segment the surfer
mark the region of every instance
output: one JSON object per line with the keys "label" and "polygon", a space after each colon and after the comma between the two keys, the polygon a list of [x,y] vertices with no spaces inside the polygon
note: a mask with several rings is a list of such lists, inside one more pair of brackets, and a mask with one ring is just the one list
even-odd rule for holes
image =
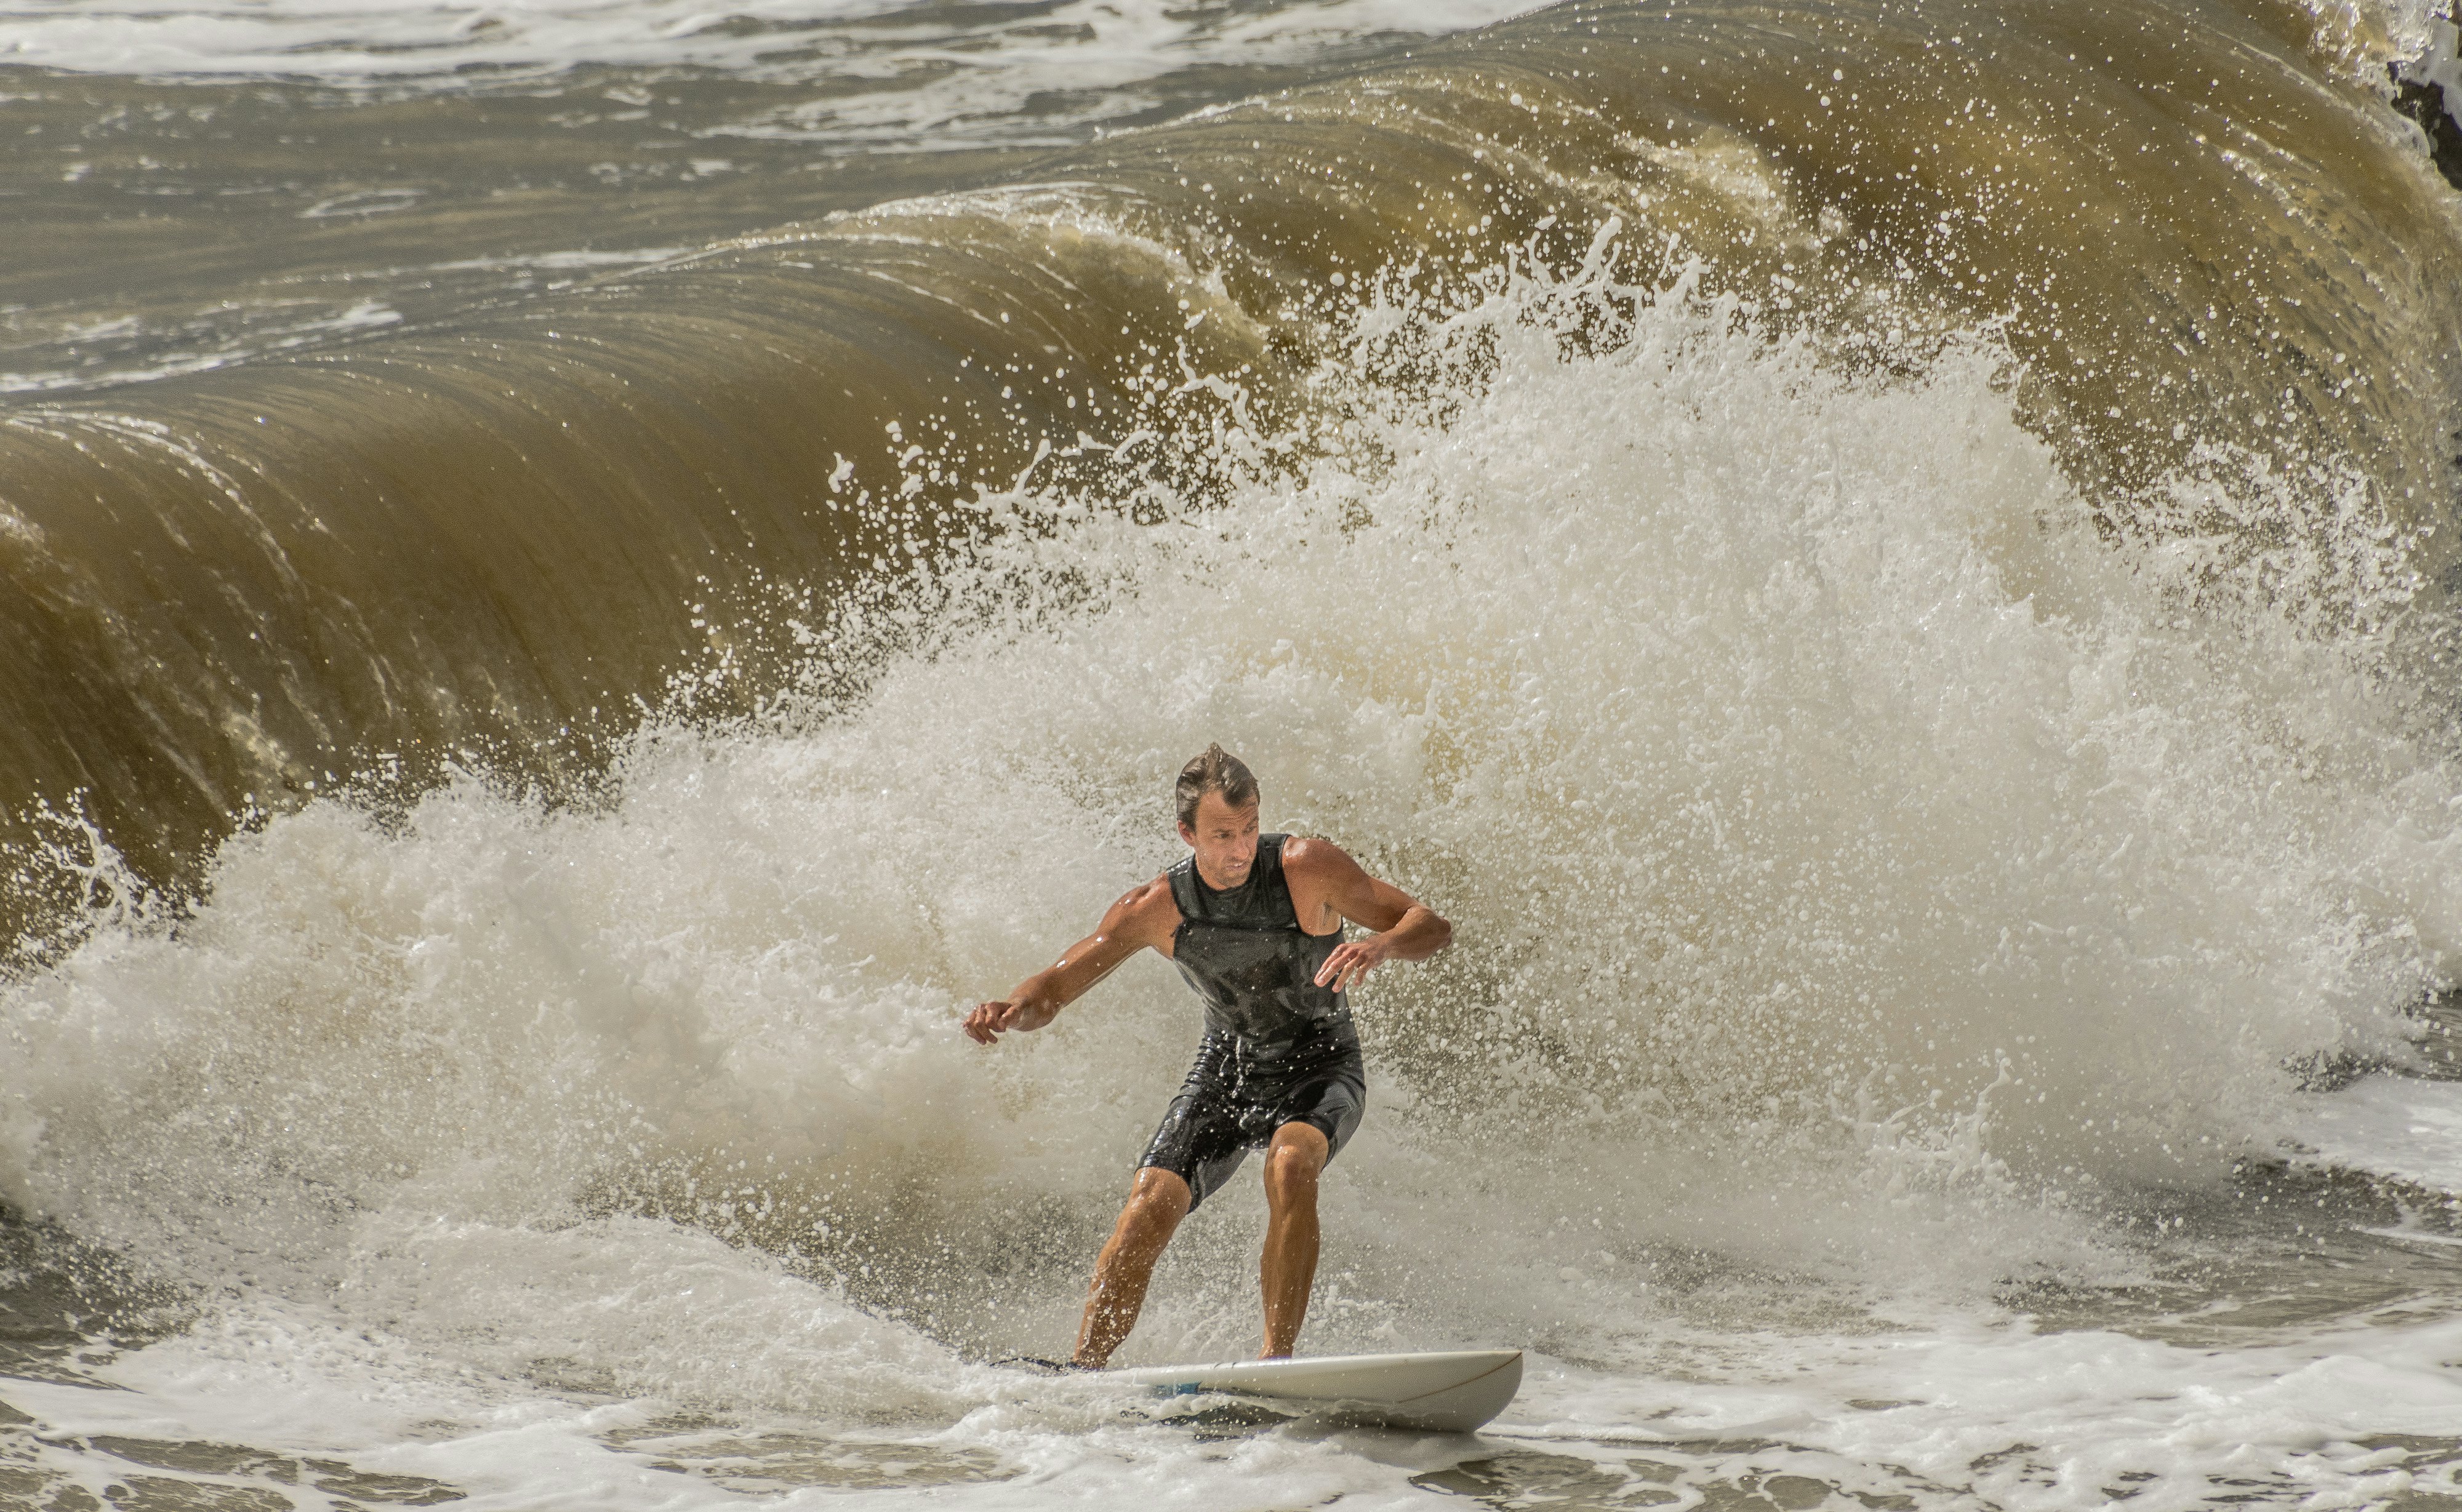
{"label": "surfer", "polygon": [[[1183,767],[1175,787],[1178,832],[1192,853],[1112,904],[1095,932],[1069,948],[1055,964],[1026,979],[1005,999],[979,1004],[964,1019],[964,1032],[987,1046],[1007,1030],[1037,1030],[1140,949],[1152,948],[1175,962],[1204,1004],[1205,1029],[1194,1065],[1145,1152],[1114,1231],[1100,1253],[1071,1364],[1100,1369],[1135,1324],[1156,1262],[1183,1218],[1224,1183],[1251,1149],[1263,1149],[1269,1220],[1261,1264],[1264,1359],[1288,1357],[1305,1316],[1319,1252],[1318,1175],[1356,1130],[1364,1106],[1364,1069],[1346,992],[1382,961],[1425,960],[1450,943],[1451,925],[1428,907],[1369,874],[1327,839],[1259,833],[1260,788],[1246,766],[1215,745]],[[1374,932],[1346,940],[1346,920]]]}

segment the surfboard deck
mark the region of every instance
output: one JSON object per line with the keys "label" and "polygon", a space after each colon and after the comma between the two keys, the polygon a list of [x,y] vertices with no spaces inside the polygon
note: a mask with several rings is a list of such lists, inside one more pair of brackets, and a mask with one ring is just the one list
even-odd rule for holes
{"label": "surfboard deck", "polygon": [[1523,1372],[1523,1351],[1506,1350],[1336,1356],[1129,1369],[1106,1373],[1169,1396],[1218,1393],[1245,1397],[1331,1423],[1452,1433],[1473,1432],[1501,1412],[1517,1393]]}

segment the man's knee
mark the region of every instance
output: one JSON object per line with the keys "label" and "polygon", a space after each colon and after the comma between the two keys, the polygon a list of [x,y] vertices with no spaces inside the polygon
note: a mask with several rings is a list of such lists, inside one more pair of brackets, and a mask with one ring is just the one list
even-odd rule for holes
{"label": "man's knee", "polygon": [[1138,1169],[1123,1217],[1139,1228],[1174,1227],[1188,1212],[1192,1203],[1191,1190],[1186,1181],[1174,1172],[1158,1167],[1148,1166]]}
{"label": "man's knee", "polygon": [[1329,1157],[1329,1143],[1323,1133],[1307,1123],[1291,1123],[1279,1130],[1267,1153],[1264,1174],[1269,1196],[1277,1199],[1312,1195],[1318,1177]]}

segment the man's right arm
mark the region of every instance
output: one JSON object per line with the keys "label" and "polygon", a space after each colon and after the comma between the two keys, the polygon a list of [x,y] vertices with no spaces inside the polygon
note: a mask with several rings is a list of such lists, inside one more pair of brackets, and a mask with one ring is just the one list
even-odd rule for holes
{"label": "man's right arm", "polygon": [[1062,1007],[1081,996],[1139,950],[1151,947],[1165,951],[1178,915],[1166,880],[1159,877],[1126,894],[1107,911],[1095,932],[1069,948],[1054,964],[1023,980],[1006,999],[979,1004],[965,1018],[962,1031],[979,1043],[990,1046],[1004,1030],[1034,1030],[1049,1024]]}

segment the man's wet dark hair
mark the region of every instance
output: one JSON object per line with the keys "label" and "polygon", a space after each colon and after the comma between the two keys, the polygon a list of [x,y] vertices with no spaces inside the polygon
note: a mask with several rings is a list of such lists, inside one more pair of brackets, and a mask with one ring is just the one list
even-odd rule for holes
{"label": "man's wet dark hair", "polygon": [[1258,802],[1259,789],[1256,778],[1245,765],[1215,744],[1184,766],[1177,780],[1175,790],[1178,824],[1194,829],[1200,798],[1209,791],[1219,793],[1227,805],[1236,810]]}

